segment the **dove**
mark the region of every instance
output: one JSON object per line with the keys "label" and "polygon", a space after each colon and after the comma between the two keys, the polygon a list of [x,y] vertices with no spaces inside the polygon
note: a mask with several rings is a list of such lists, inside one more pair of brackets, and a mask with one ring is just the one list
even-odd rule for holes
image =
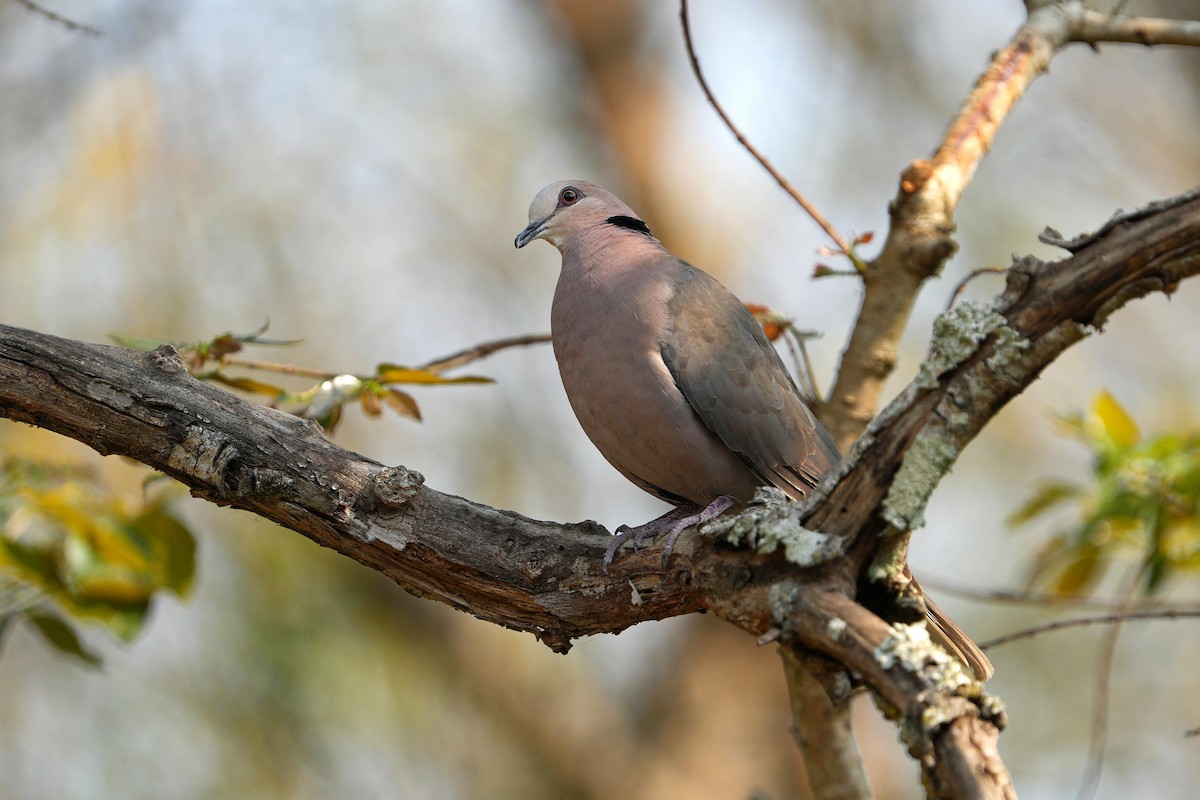
{"label": "dove", "polygon": [[[676,508],[640,527],[619,527],[601,562],[606,570],[621,545],[632,539],[636,548],[649,536],[664,532],[664,564],[681,532],[751,500],[759,487],[772,486],[794,501],[806,495],[841,457],[831,437],[809,409],[777,352],[745,305],[716,279],[666,250],[635,211],[603,187],[582,179],[554,182],[537,193],[529,209],[529,224],[514,238],[517,249],[541,238],[558,248],[563,259],[551,309],[552,346],[566,395],[583,430],[605,459],[632,483]],[[981,681],[992,674],[991,664],[977,646],[933,604],[928,605],[932,622]]]}

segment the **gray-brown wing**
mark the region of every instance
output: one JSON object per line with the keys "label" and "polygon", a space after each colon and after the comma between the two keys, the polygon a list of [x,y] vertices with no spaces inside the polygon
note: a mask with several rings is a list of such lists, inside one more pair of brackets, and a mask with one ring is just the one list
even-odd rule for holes
{"label": "gray-brown wing", "polygon": [[714,278],[685,263],[669,305],[673,321],[672,329],[660,352],[674,380],[701,421],[767,485],[774,485],[793,498],[806,494],[841,456],[831,438],[805,405],[778,354],[746,307]]}

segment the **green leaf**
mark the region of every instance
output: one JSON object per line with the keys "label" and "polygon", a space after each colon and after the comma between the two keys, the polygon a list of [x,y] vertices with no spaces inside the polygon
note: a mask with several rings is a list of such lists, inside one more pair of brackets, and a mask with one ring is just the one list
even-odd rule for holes
{"label": "green leaf", "polygon": [[1064,482],[1052,482],[1042,483],[1037,489],[1034,495],[1022,506],[1008,515],[1005,523],[1012,528],[1025,524],[1055,506],[1067,500],[1079,497],[1083,492],[1082,488],[1076,485]]}
{"label": "green leaf", "polygon": [[29,609],[24,612],[25,617],[32,623],[43,639],[59,651],[79,659],[93,666],[100,666],[101,660],[97,655],[85,648],[73,629],[59,616],[40,610]]}
{"label": "green leaf", "polygon": [[149,542],[156,556],[155,560],[159,573],[159,585],[182,597],[189,592],[194,578],[195,570],[196,541],[190,530],[160,504],[147,506],[131,523]]}

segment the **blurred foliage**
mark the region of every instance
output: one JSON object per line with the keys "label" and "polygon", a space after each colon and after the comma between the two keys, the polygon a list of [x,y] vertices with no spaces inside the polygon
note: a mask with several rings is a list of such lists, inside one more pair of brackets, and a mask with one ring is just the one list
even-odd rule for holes
{"label": "blurred foliage", "polygon": [[[328,431],[333,431],[341,419],[345,406],[357,402],[368,416],[380,417],[385,406],[402,416],[419,421],[422,415],[416,400],[408,393],[397,388],[396,384],[434,385],[476,383],[493,383],[492,379],[480,376],[446,377],[431,369],[408,367],[386,362],[377,365],[374,373],[369,375],[329,373],[300,368],[293,365],[234,359],[234,355],[243,351],[246,345],[285,346],[297,344],[299,340],[280,340],[264,338],[269,322],[249,334],[223,333],[207,341],[186,343],[113,334],[112,338],[124,347],[150,351],[165,343],[176,347],[194,377],[219,383],[252,394],[266,396],[268,405],[298,416],[316,420]],[[290,391],[280,386],[251,378],[225,374],[226,367],[238,367],[254,371],[318,379],[318,383],[297,391]]]}
{"label": "blurred foliage", "polygon": [[167,509],[177,490],[165,487],[136,502],[112,492],[93,472],[76,466],[52,464],[30,459],[8,459],[0,464],[0,633],[22,617],[54,648],[94,664],[99,660],[83,646],[68,619],[97,621],[126,641],[135,636],[143,625],[155,594],[166,589],[183,597],[191,587],[195,566],[195,541],[190,531]]}
{"label": "blurred foliage", "polygon": [[874,238],[874,231],[868,231],[862,234],[852,234],[852,239],[848,250],[824,246],[818,247],[818,253],[824,256],[845,256],[854,269],[848,270],[837,269],[825,263],[817,263],[812,273],[813,279],[837,276],[864,276],[868,267],[866,261],[858,251],[861,246],[871,243]]}
{"label": "blurred foliage", "polygon": [[1055,534],[1039,552],[1032,566],[1030,584],[1043,584],[1059,594],[1080,594],[1094,587],[1115,563],[1132,559],[1140,567],[1142,590],[1152,594],[1175,574],[1200,571],[1200,434],[1167,433],[1144,439],[1136,423],[1109,392],[1098,393],[1087,412],[1062,418],[1067,431],[1092,450],[1095,482],[1088,486],[1056,481],[1043,483],[1032,497],[1008,518],[1011,526],[1023,525],[1064,504],[1073,503],[1079,508],[1079,522]]}

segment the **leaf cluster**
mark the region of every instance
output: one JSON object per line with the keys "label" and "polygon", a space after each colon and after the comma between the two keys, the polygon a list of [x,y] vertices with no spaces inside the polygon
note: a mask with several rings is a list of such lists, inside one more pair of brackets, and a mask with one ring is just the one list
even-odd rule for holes
{"label": "leaf cluster", "polygon": [[1027,502],[1009,517],[1009,525],[1020,526],[1068,503],[1077,507],[1078,521],[1053,535],[1033,561],[1030,582],[1045,585],[1058,594],[1080,594],[1094,587],[1116,563],[1133,559],[1139,570],[1141,589],[1149,594],[1159,590],[1169,577],[1200,570],[1200,433],[1169,433],[1143,438],[1135,421],[1107,390],[1097,395],[1087,412],[1062,418],[1065,430],[1089,448],[1093,457],[1093,482],[1087,485],[1058,481],[1044,482]]}
{"label": "leaf cluster", "polygon": [[141,629],[156,594],[165,590],[183,596],[189,591],[195,571],[195,540],[190,530],[167,508],[176,491],[159,491],[136,502],[109,490],[94,472],[75,466],[61,466],[29,459],[8,459],[0,464],[0,634],[23,618],[53,647],[94,664],[99,660],[82,643],[67,618],[96,621],[127,641]]}
{"label": "leaf cluster", "polygon": [[[403,417],[421,421],[421,412],[416,399],[398,385],[437,385],[494,382],[489,378],[478,376],[447,377],[432,369],[409,367],[386,362],[377,365],[374,372],[367,375],[318,371],[272,362],[238,360],[233,357],[243,351],[247,345],[286,346],[297,344],[299,340],[280,340],[264,338],[269,322],[249,334],[223,333],[206,341],[190,343],[169,342],[149,338],[114,335],[114,340],[126,347],[148,351],[168,342],[176,348],[194,376],[265,398],[266,404],[301,417],[315,420],[330,432],[340,423],[345,407],[357,403],[369,417],[380,417],[386,407]],[[254,378],[228,374],[229,367],[315,379],[317,383],[295,390]]]}

